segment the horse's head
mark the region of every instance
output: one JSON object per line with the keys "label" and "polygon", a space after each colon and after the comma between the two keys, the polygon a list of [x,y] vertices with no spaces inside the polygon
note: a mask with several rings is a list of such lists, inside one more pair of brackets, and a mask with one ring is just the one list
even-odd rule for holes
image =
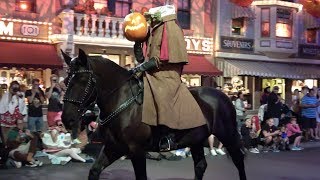
{"label": "horse's head", "polygon": [[90,105],[95,102],[97,95],[96,86],[95,88],[96,81],[91,68],[90,64],[84,51],[80,49],[77,57],[71,59],[66,53],[62,52],[64,59],[66,63],[69,67],[68,75],[65,80],[66,86],[67,84],[67,89],[64,98],[64,103],[62,117],[62,121],[67,129],[71,130],[78,127],[80,120],[81,115],[85,112]]}

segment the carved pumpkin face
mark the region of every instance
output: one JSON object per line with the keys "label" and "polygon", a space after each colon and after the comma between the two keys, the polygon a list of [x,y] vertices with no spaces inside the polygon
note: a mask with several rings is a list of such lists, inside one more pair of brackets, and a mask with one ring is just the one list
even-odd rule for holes
{"label": "carved pumpkin face", "polygon": [[252,4],[253,0],[230,0],[231,2],[239,6],[246,7],[250,6]]}
{"label": "carved pumpkin face", "polygon": [[141,14],[137,12],[134,12],[127,15],[124,20],[123,26],[124,36],[130,41],[142,41],[146,38],[148,29],[147,27],[147,23],[145,17]]}
{"label": "carved pumpkin face", "polygon": [[320,0],[300,0],[301,3],[306,11],[313,16],[317,18],[320,18]]}

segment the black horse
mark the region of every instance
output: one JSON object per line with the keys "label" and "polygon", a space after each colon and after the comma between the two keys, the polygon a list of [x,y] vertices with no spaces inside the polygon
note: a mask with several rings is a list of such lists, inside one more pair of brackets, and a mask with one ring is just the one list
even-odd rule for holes
{"label": "black horse", "polygon": [[[84,52],[80,49],[78,57],[72,59],[62,52],[66,63],[69,67],[68,77],[66,78],[67,88],[64,101],[62,120],[67,129],[73,130],[79,126],[79,118],[90,104],[96,102],[100,110],[100,121],[98,129],[100,134],[104,139],[105,146],[101,151],[99,156],[90,170],[89,179],[99,179],[99,175],[104,169],[122,156],[127,155],[131,159],[137,180],[147,180],[146,165],[146,151],[159,151],[159,137],[163,134],[162,127],[152,127],[141,122],[142,116],[141,93],[141,83],[128,71],[110,60],[100,57],[87,57]],[[214,134],[225,146],[239,172],[240,180],[246,180],[244,161],[244,156],[241,145],[236,123],[236,113],[233,105],[227,96],[221,92],[212,88],[206,87],[190,88],[191,93],[197,101],[207,120],[207,124],[202,126],[184,130],[169,130],[164,133],[173,134],[177,142],[179,148],[190,147],[193,160],[194,159],[195,179],[202,179],[207,166],[206,160],[204,154],[203,146],[210,134]]]}

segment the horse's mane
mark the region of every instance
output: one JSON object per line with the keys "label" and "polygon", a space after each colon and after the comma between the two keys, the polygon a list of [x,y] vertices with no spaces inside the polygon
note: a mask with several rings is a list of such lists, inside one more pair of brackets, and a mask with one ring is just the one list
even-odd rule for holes
{"label": "horse's mane", "polygon": [[113,76],[120,75],[129,76],[129,74],[130,74],[128,70],[122,67],[109,59],[105,58],[104,58],[101,56],[88,56],[88,61],[91,66],[92,67],[96,67],[96,69],[101,71],[104,73],[108,73],[106,72],[112,73]]}

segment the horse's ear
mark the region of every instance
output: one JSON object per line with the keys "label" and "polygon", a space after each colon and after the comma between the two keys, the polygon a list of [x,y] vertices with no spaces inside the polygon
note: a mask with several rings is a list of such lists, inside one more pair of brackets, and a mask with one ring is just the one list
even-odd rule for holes
{"label": "horse's ear", "polygon": [[67,65],[69,66],[72,58],[66,54],[63,50],[60,49],[60,50]]}
{"label": "horse's ear", "polygon": [[81,49],[79,49],[78,59],[79,59],[81,64],[85,66],[87,65],[87,56],[83,50]]}

